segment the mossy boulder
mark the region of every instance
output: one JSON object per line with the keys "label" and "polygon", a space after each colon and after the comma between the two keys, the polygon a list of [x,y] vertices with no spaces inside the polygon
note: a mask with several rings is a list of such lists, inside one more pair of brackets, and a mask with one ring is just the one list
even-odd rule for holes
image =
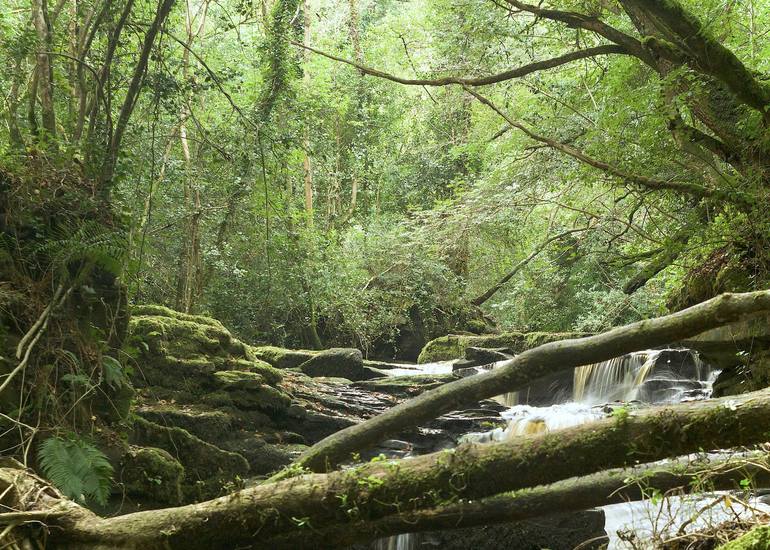
{"label": "mossy boulder", "polygon": [[131,446],[121,462],[119,473],[119,480],[126,493],[130,496],[150,500],[151,502],[175,506],[183,502],[182,485],[185,473],[183,466],[165,450],[159,448]]}
{"label": "mossy boulder", "polygon": [[265,362],[278,369],[285,369],[296,368],[319,353],[315,351],[303,350],[293,350],[272,346],[259,346],[251,348],[252,352],[256,358]]}
{"label": "mossy boulder", "polygon": [[219,321],[203,316],[180,313],[161,306],[148,305],[134,308],[133,315],[129,324],[129,336],[125,349],[136,357],[137,367],[132,380],[137,387],[158,386],[176,390],[201,393],[218,385],[214,374],[220,371],[235,370],[259,373],[266,384],[274,385],[282,381],[281,373],[266,362],[258,358],[251,347],[234,338]]}
{"label": "mossy boulder", "polygon": [[186,474],[182,488],[185,501],[212,498],[229,491],[247,475],[250,469],[248,461],[240,454],[224,450],[197,437],[182,428],[165,426],[151,422],[140,417],[136,417],[129,438],[130,444],[159,448],[165,450],[183,466]]}
{"label": "mossy boulder", "polygon": [[312,377],[338,377],[354,381],[365,380],[382,377],[383,374],[369,367],[365,367],[361,351],[353,348],[332,348],[320,352],[299,366],[299,370]]}
{"label": "mossy boulder", "polygon": [[464,357],[466,348],[470,347],[503,350],[507,353],[516,354],[546,343],[567,339],[584,337],[590,335],[586,333],[565,333],[531,332],[527,333],[517,332],[504,332],[504,333],[488,335],[452,334],[435,339],[427,343],[418,357],[418,363],[422,364],[457,359]]}

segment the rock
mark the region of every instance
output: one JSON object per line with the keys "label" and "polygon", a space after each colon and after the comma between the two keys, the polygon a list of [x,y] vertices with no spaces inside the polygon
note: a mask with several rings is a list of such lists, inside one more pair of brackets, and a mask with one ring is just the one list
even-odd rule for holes
{"label": "rock", "polygon": [[339,377],[354,381],[366,380],[385,376],[369,367],[364,367],[362,354],[359,350],[352,348],[332,348],[323,351],[301,364],[299,370],[312,377]]}
{"label": "rock", "polygon": [[504,348],[512,354],[517,354],[545,343],[566,339],[583,337],[589,335],[588,333],[556,333],[534,332],[528,333],[512,332],[498,334],[484,335],[452,334],[435,339],[427,343],[418,357],[418,363],[422,364],[457,359],[463,357],[466,348],[470,347],[494,349]]}
{"label": "rock", "polygon": [[203,393],[215,383],[214,372],[230,370],[250,371],[261,374],[267,384],[274,385],[280,382],[282,374],[268,363],[257,358],[251,348],[233,337],[220,322],[207,317],[180,313],[161,306],[141,306],[134,309],[134,314],[129,323],[129,337],[124,351],[134,356],[138,366],[131,380],[135,387],[159,386],[180,391]]}
{"label": "rock", "polygon": [[554,515],[541,518],[513,523],[429,532],[415,535],[414,548],[440,548],[446,550],[497,550],[503,548],[522,550],[571,550],[578,547],[584,550],[592,550],[600,548],[608,542],[604,528],[604,514],[600,509],[588,511]]}
{"label": "rock", "polygon": [[266,362],[278,369],[285,369],[296,368],[319,353],[317,351],[303,350],[293,350],[281,348],[273,346],[260,346],[251,348],[256,358]]}
{"label": "rock", "polygon": [[713,395],[716,397],[741,393],[761,389],[770,385],[770,315],[759,315],[707,331],[682,342],[684,346],[696,350],[705,362],[722,371],[715,382]]}
{"label": "rock", "polygon": [[233,416],[223,411],[210,409],[197,405],[176,405],[144,404],[135,411],[141,417],[156,424],[181,428],[207,442],[215,444],[220,441],[227,439],[234,430],[233,423]]}
{"label": "rock", "polygon": [[185,471],[185,480],[182,488],[185,501],[212,498],[226,492],[249,472],[249,465],[245,458],[239,454],[221,449],[194,436],[184,429],[164,426],[137,417],[134,421],[133,429],[129,437],[129,442],[135,445],[160,448],[166,451],[180,463]]}
{"label": "rock", "polygon": [[469,346],[465,349],[464,354],[466,360],[475,362],[474,366],[478,366],[487,365],[501,361],[507,360],[513,357],[512,351],[508,348],[499,348],[493,349]]}
{"label": "rock", "polygon": [[291,398],[281,391],[265,383],[264,377],[259,373],[239,371],[221,371],[214,373],[219,390],[223,390],[229,397],[230,401],[236,408],[248,410],[261,410],[266,412],[281,413],[286,412],[291,404]]}
{"label": "rock", "polygon": [[128,453],[123,457],[117,477],[125,491],[128,495],[142,499],[147,499],[154,503],[176,506],[183,503],[182,485],[185,474],[183,466],[166,451],[158,448],[130,446]]}
{"label": "rock", "polygon": [[358,388],[368,391],[384,393],[403,398],[417,396],[425,391],[458,379],[452,374],[422,374],[418,375],[393,376],[379,379],[356,382],[352,386]]}

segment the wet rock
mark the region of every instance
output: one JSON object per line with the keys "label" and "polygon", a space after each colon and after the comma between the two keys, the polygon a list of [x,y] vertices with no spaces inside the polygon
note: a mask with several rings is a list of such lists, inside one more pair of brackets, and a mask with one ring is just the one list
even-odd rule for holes
{"label": "wet rock", "polygon": [[184,467],[165,450],[159,448],[130,446],[129,450],[123,458],[118,471],[117,478],[127,495],[160,504],[175,506],[183,503],[182,485],[185,475]]}
{"label": "wet rock", "polygon": [[591,550],[600,548],[608,542],[604,530],[604,513],[598,509],[582,512],[561,514],[520,522],[441,531],[434,531],[415,535],[414,548],[440,548],[444,550],[498,550],[502,548],[521,550],[572,550],[578,547],[584,550]]}
{"label": "wet rock", "polygon": [[474,366],[488,365],[494,363],[510,359],[514,356],[512,352],[509,348],[502,348],[490,349],[470,346],[464,350],[465,359],[476,363]]}
{"label": "wet rock", "polygon": [[426,391],[457,379],[457,376],[450,374],[423,374],[419,375],[392,376],[384,378],[366,381],[358,382],[351,386],[367,391],[384,393],[395,396],[404,398],[416,396]]}

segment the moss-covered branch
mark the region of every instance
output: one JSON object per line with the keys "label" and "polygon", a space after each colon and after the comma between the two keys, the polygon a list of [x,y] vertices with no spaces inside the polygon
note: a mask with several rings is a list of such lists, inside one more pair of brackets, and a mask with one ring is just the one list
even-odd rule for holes
{"label": "moss-covered branch", "polygon": [[699,20],[674,0],[620,0],[623,5],[628,8],[640,10],[650,15],[650,19],[665,37],[677,45],[684,54],[690,65],[724,83],[740,101],[764,113],[770,105],[770,86],[760,81],[753,72],[746,67],[731,50],[724,46],[722,42],[710,36]]}

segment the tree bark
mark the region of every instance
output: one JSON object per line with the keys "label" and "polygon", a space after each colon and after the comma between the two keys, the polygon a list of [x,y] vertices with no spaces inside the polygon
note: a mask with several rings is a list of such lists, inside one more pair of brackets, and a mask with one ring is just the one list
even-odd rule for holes
{"label": "tree bark", "polygon": [[131,115],[135,107],[144,78],[151,51],[157,35],[170,12],[175,0],[161,0],[154,18],[145,35],[139,58],[136,64],[122,105],[119,114],[115,129],[111,137],[105,161],[101,173],[101,193],[104,198],[108,197],[112,184],[112,180],[123,138]]}
{"label": "tree bark", "polygon": [[[37,501],[8,504],[19,512],[50,511],[48,542],[60,547],[87,548],[198,549],[220,547],[277,548],[339,545],[392,533],[442,527],[466,510],[471,523],[536,516],[553,509],[556,502],[568,510],[609,502],[606,491],[618,487],[628,475],[613,471],[590,478],[517,493],[523,489],[549,484],[640,461],[652,461],[710,449],[735,447],[764,441],[770,425],[770,389],[731,398],[647,409],[541,435],[517,437],[500,443],[464,444],[453,449],[409,459],[367,463],[351,469],[324,474],[311,474],[256,486],[203,503],[174,508],[134,513],[105,520],[56,495],[29,489],[34,480],[27,479],[15,494],[38,494]],[[665,473],[666,467],[658,465],[648,472],[653,481],[665,488],[690,479],[697,467]],[[0,491],[16,477],[20,471],[0,468]],[[733,475],[724,472],[723,484],[748,477],[744,472]],[[516,493],[473,504],[477,500],[512,491]]]}
{"label": "tree bark", "polygon": [[579,366],[603,361],[628,353],[678,341],[718,326],[742,319],[757,313],[770,311],[770,290],[742,294],[724,294],[690,308],[660,318],[642,321],[590,337],[549,343],[524,352],[497,369],[449,383],[402,403],[363,423],[349,427],[326,438],[313,446],[298,459],[298,464],[315,471],[323,471],[347,459],[352,453],[375,444],[406,427],[416,425],[480,400],[522,389],[536,379],[554,373],[573,369]]}
{"label": "tree bark", "polygon": [[37,40],[36,68],[38,80],[37,90],[40,97],[42,125],[49,139],[54,139],[56,135],[56,120],[54,107],[53,72],[50,54],[49,55],[51,41],[46,2],[45,0],[33,0],[32,4],[33,12],[33,19]]}

